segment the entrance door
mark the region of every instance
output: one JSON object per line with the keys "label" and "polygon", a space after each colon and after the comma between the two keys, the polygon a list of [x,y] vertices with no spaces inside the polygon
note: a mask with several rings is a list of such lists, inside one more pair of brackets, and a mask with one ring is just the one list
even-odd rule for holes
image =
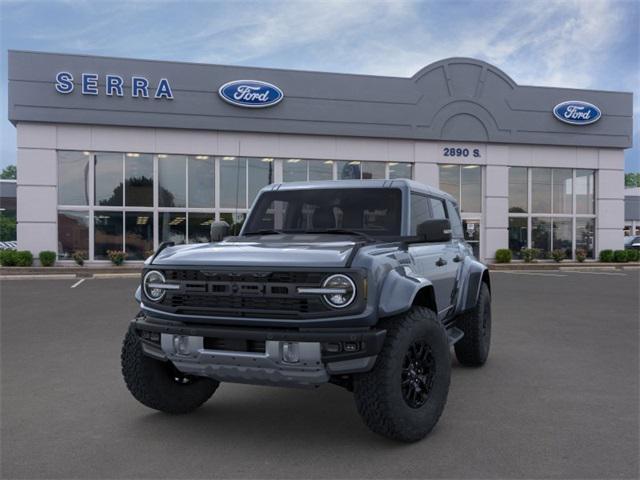
{"label": "entrance door", "polygon": [[478,259],[480,259],[480,219],[462,219],[465,240],[472,248],[474,256]]}

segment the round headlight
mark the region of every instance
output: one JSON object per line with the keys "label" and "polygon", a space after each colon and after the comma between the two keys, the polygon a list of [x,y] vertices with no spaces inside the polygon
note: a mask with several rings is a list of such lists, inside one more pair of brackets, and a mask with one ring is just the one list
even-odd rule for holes
{"label": "round headlight", "polygon": [[154,284],[165,284],[165,278],[163,274],[159,271],[153,270],[145,274],[143,281],[143,286],[144,292],[146,297],[153,301],[157,302],[161,300],[165,294],[165,290],[161,288],[154,288]]}
{"label": "round headlight", "polygon": [[342,308],[346,307],[352,303],[356,296],[356,287],[353,281],[348,276],[341,274],[330,275],[324,282],[322,286],[325,289],[332,291],[323,295],[324,300],[332,307],[337,308]]}

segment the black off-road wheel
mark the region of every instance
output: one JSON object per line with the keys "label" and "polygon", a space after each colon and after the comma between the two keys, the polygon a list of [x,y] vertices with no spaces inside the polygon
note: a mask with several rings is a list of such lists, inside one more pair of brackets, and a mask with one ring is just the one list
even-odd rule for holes
{"label": "black off-road wheel", "polygon": [[464,335],[454,346],[457,359],[462,365],[475,367],[484,365],[488,357],[490,348],[491,334],[491,295],[487,284],[483,282],[480,289],[478,301],[476,307],[472,310],[462,315],[457,322],[457,326],[463,331]]}
{"label": "black off-road wheel", "polygon": [[450,381],[451,359],[447,336],[444,328],[432,311],[424,307],[414,306],[410,311],[382,322],[381,327],[388,329],[385,342],[374,367],[370,372],[358,375],[354,379],[354,395],[357,408],[365,423],[372,431],[389,438],[406,442],[422,440],[435,426],[443,411],[447,398]]}
{"label": "black off-road wheel", "polygon": [[219,386],[219,382],[210,379],[185,375],[178,371],[169,360],[165,362],[151,358],[143,353],[140,338],[131,327],[124,338],[121,356],[122,373],[128,389],[139,402],[150,408],[172,414],[183,414],[191,412],[199,407],[210,398]]}

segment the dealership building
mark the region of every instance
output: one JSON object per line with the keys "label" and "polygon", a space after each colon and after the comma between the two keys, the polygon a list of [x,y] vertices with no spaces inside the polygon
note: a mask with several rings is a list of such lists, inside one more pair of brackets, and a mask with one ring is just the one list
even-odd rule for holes
{"label": "dealership building", "polygon": [[77,251],[96,261],[107,260],[107,250],[127,250],[129,260],[141,260],[162,241],[207,242],[210,221],[221,218],[238,227],[260,188],[271,183],[336,179],[382,179],[409,178],[443,189],[458,198],[465,234],[482,260],[491,260],[498,248],[511,248],[517,257],[522,248],[563,249],[570,258],[581,247],[593,258],[599,250],[622,248],[624,222],[624,152],[632,143],[632,93],[518,85],[505,72],[480,60],[453,57],[426,66],[409,78],[344,74],[17,51],[9,51],[9,119],[17,128],[17,248],[34,251],[54,250],[65,260]]}

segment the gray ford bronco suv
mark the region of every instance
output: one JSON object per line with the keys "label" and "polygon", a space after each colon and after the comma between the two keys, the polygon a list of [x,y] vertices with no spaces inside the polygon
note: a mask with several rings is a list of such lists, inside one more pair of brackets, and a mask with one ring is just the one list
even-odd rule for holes
{"label": "gray ford bronco suv", "polygon": [[212,243],[181,245],[164,244],[146,261],[136,296],[141,308],[125,336],[121,359],[125,382],[135,398],[150,408],[174,414],[191,412],[210,398],[222,381],[295,387],[313,387],[332,382],[353,392],[358,410],[368,427],[381,435],[404,441],[416,441],[427,435],[439,419],[447,399],[451,370],[450,345],[462,365],[479,366],[485,363],[489,351],[491,327],[490,279],[487,268],[473,257],[471,248],[465,243],[456,200],[444,192],[407,180],[367,180],[278,184],[266,186],[257,197],[238,236],[228,236],[228,224],[212,223]]}

